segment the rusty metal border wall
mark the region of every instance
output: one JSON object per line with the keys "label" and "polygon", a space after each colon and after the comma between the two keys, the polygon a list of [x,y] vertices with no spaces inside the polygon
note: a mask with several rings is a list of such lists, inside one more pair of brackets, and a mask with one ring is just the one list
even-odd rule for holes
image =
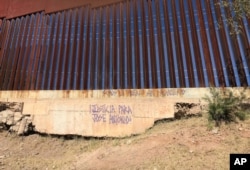
{"label": "rusty metal border wall", "polygon": [[138,0],[131,0],[97,8],[86,6],[49,14],[43,12],[31,14],[13,19],[0,19],[0,90],[71,90],[106,89],[137,89],[193,87],[207,87],[211,85],[227,87],[232,86],[250,86],[249,70],[250,66],[250,20],[242,19],[242,33],[232,38],[225,22],[219,30],[217,26],[217,20],[222,19],[223,14],[231,15],[230,11],[215,5],[218,0],[154,0],[150,1]]}

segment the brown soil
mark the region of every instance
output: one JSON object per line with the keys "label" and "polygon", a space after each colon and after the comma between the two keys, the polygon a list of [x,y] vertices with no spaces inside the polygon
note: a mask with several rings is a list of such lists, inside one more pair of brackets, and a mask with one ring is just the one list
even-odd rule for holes
{"label": "brown soil", "polygon": [[160,122],[143,134],[131,137],[120,139],[96,139],[92,138],[88,139],[84,138],[72,137],[72,139],[66,139],[62,137],[42,136],[37,134],[24,137],[19,137],[12,134],[7,134],[7,132],[0,132],[0,169],[14,170],[53,169],[67,170],[70,169],[84,170],[95,169],[171,169],[222,169],[229,169],[229,153],[250,153],[250,120],[243,122],[224,125],[217,131],[217,129],[209,130],[205,116],[169,122]]}

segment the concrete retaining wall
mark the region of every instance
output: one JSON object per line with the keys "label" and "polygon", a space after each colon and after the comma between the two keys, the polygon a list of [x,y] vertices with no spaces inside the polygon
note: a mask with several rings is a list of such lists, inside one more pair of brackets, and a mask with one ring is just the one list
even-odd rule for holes
{"label": "concrete retaining wall", "polygon": [[[206,94],[208,94],[208,88],[187,88],[183,89],[180,88],[176,89],[161,89],[149,90],[145,89],[141,90],[110,90],[66,91],[0,91],[0,98],[2,102],[24,102],[22,114],[27,115],[31,115],[32,119],[32,123],[35,127],[36,131],[43,133],[65,135],[77,135],[102,137],[106,136],[111,137],[121,137],[141,133],[152,126],[156,120],[174,117],[175,110],[174,106],[176,102],[198,103],[202,102],[201,98]],[[250,94],[248,90],[248,97]]]}

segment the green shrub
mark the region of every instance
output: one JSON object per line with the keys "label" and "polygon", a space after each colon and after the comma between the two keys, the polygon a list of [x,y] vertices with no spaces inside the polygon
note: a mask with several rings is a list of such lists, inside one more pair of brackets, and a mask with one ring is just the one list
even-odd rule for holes
{"label": "green shrub", "polygon": [[233,90],[225,89],[222,90],[211,87],[210,90],[210,94],[211,96],[206,95],[203,99],[207,102],[208,102],[208,107],[207,109],[209,117],[208,118],[209,122],[214,121],[216,126],[221,126],[219,125],[223,122],[228,123],[233,122],[237,122],[238,118],[240,120],[245,120],[248,112],[249,112],[249,108],[248,110],[247,107],[243,107],[247,104],[246,102],[247,98],[245,94],[245,88],[239,95],[235,95],[232,91]]}

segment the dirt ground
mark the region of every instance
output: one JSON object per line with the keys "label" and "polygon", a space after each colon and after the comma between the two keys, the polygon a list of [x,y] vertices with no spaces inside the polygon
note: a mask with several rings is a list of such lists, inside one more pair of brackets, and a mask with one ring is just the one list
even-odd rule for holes
{"label": "dirt ground", "polygon": [[102,139],[73,137],[65,139],[64,137],[42,136],[37,134],[21,137],[5,132],[0,132],[0,169],[9,170],[55,170],[53,169],[64,170],[117,169],[150,169],[154,170],[169,169],[167,170],[176,169],[194,169],[223,170],[229,169],[229,153],[250,153],[250,120],[238,123],[233,123],[229,125],[224,125],[219,129],[210,130],[205,116],[180,120],[160,122],[143,134],[135,136],[119,139]]}

